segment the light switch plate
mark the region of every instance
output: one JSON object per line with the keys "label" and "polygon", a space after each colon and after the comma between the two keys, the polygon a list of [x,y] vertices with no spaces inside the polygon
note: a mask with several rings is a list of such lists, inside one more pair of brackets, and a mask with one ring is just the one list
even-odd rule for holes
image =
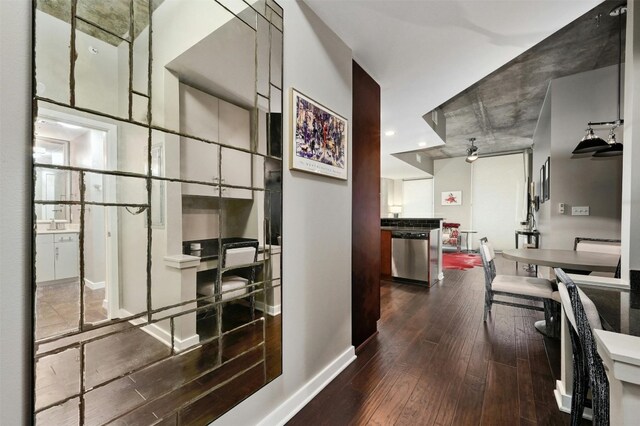
{"label": "light switch plate", "polygon": [[571,211],[572,216],[587,216],[591,213],[590,212],[589,206],[573,206],[572,209],[572,213]]}

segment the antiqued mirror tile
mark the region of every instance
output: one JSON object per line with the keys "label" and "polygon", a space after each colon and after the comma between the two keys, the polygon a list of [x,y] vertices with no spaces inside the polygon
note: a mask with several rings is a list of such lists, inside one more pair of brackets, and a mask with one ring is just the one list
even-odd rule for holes
{"label": "antiqued mirror tile", "polygon": [[[35,336],[37,382],[35,419],[38,424],[185,424],[210,422],[282,372],[280,273],[281,187],[282,115],[281,75],[282,41],[278,27],[282,11],[274,2],[229,0],[210,1],[116,0],[108,5],[91,0],[37,0],[35,21],[36,95],[56,102],[38,101],[34,129],[34,200],[36,252]],[[234,264],[233,257],[250,249],[251,257]],[[51,371],[63,373],[53,385]]]}
{"label": "antiqued mirror tile", "polygon": [[39,411],[65,401],[69,398],[80,393],[81,387],[80,360],[80,352],[78,348],[72,348],[64,351],[43,357],[36,360],[35,365],[35,410]]}

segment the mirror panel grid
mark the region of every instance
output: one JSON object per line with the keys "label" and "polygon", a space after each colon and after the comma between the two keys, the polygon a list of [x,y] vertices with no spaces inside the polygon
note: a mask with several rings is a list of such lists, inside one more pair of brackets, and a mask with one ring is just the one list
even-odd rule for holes
{"label": "mirror panel grid", "polygon": [[41,425],[163,424],[182,425],[208,424],[282,373],[281,245],[282,241],[282,8],[271,0],[35,0],[34,47],[33,202],[34,222],[34,423]]}

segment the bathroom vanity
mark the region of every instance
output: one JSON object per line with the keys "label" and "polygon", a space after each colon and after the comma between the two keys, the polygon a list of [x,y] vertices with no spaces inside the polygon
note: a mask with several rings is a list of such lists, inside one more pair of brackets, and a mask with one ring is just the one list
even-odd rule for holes
{"label": "bathroom vanity", "polygon": [[36,236],[36,282],[40,283],[50,281],[68,279],[79,277],[78,232],[71,232],[67,230],[52,230],[39,232]]}

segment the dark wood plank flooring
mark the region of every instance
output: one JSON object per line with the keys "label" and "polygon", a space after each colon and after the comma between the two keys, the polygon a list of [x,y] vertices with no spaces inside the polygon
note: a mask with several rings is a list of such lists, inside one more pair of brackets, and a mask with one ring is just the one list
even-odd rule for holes
{"label": "dark wood plank flooring", "polygon": [[[558,410],[553,394],[560,363],[559,341],[544,338],[534,330],[534,322],[542,317],[541,313],[524,309],[495,305],[487,322],[483,323],[484,277],[482,267],[465,271],[445,270],[445,280],[430,289],[381,281],[381,317],[376,338],[363,347],[356,360],[349,366],[290,421],[288,425],[345,425],[349,424],[402,425],[569,425],[569,416]],[[499,256],[496,260],[498,273],[516,274],[515,264]],[[517,274],[528,274],[520,269]]]}

